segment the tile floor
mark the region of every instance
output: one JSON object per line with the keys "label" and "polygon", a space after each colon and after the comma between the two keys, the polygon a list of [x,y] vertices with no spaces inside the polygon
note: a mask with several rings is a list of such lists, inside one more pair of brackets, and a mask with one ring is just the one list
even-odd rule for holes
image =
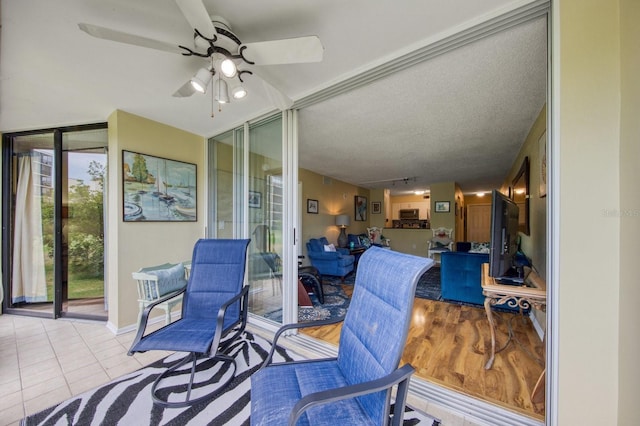
{"label": "tile floor", "polygon": [[126,354],[135,336],[133,332],[116,336],[106,328],[106,323],[64,319],[54,320],[4,314],[0,316],[0,426],[17,425],[25,416],[36,412],[144,366],[167,355],[163,352],[155,351],[130,356]]}
{"label": "tile floor", "polygon": [[[55,320],[5,314],[0,316],[0,426],[17,426],[26,415],[35,413],[120,376],[138,369],[168,355],[168,352],[155,351],[131,356],[126,355],[136,333],[131,332],[117,336],[107,329],[104,322],[64,319]],[[442,419],[442,424],[449,426],[478,426],[474,422],[410,396],[408,402],[415,407]],[[164,322],[160,321],[149,327],[153,329],[162,326]]]}

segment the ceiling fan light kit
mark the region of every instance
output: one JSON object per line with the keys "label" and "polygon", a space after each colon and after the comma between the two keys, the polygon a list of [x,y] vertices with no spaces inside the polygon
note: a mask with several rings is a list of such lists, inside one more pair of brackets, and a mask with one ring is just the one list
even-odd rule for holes
{"label": "ceiling fan light kit", "polygon": [[190,82],[194,89],[200,93],[205,93],[208,85],[212,78],[213,74],[211,70],[204,68],[202,68],[191,78]]}
{"label": "ceiling fan light kit", "polygon": [[244,98],[247,94],[247,93],[246,89],[241,85],[239,85],[232,88],[232,97],[235,99],[240,99]]}
{"label": "ceiling fan light kit", "polygon": [[223,60],[220,64],[220,68],[221,72],[224,76],[228,78],[232,78],[236,76],[237,74],[237,69],[236,64],[230,59],[228,58]]}
{"label": "ceiling fan light kit", "polygon": [[[232,31],[228,22],[222,17],[209,15],[202,0],[174,0],[194,32],[194,49],[190,48],[85,23],[78,24],[81,30],[94,37],[183,55],[200,57],[212,61],[209,68],[200,68],[193,77],[173,94],[174,97],[187,97],[195,93],[205,93],[209,84],[215,85],[212,89],[212,95],[218,103],[230,103],[226,79],[238,78],[239,83],[232,84],[232,95],[234,99],[241,99],[247,96],[247,90],[243,86],[242,74],[249,74],[262,80],[270,99],[276,99],[275,105],[281,109],[287,109],[293,102],[287,95],[253,71],[238,69],[238,64],[253,66],[314,62],[322,61],[324,49],[317,36],[307,36],[289,39],[243,43]],[[217,73],[217,78],[213,84],[212,79]]]}
{"label": "ceiling fan light kit", "polygon": [[229,103],[230,101],[228,93],[228,86],[225,80],[220,78],[216,80],[215,87],[215,100],[219,103]]}

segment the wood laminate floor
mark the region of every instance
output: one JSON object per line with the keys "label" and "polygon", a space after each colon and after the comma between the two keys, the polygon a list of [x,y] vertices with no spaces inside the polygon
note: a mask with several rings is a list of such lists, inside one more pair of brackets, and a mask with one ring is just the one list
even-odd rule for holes
{"label": "wood laminate floor", "polygon": [[[531,393],[544,368],[544,345],[538,336],[529,318],[518,314],[496,312],[494,316],[497,320],[496,349],[501,348],[508,341],[510,327],[514,337],[507,347],[496,355],[493,367],[489,370],[484,369],[491,347],[489,324],[483,308],[464,306],[449,303],[416,298],[413,310],[413,316],[401,364],[410,363],[416,370],[416,375],[424,379],[538,419],[544,420],[544,406],[531,402]],[[341,324],[305,329],[303,333],[338,346]],[[353,287],[343,286],[349,296]]]}

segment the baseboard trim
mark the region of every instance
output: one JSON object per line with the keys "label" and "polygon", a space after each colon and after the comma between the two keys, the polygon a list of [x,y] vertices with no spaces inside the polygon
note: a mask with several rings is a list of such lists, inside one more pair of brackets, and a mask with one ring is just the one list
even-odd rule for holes
{"label": "baseboard trim", "polygon": [[542,326],[535,315],[533,310],[532,309],[529,313],[529,317],[535,330],[539,337],[541,341],[543,341],[545,332]]}

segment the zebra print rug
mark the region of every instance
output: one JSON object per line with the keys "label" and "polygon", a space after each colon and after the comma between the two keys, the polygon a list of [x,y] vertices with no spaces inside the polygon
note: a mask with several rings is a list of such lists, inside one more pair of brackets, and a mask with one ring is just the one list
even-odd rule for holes
{"label": "zebra print rug", "polygon": [[[21,425],[29,426],[34,425],[171,425],[179,426],[186,425],[248,425],[250,414],[250,375],[258,369],[270,350],[270,343],[261,337],[246,331],[230,348],[227,353],[236,359],[236,376],[224,390],[210,400],[185,408],[162,408],[153,404],[150,389],[155,378],[169,366],[185,355],[184,353],[175,353],[162,360],[42,411],[27,417],[21,421]],[[230,372],[220,370],[220,363],[214,363],[209,359],[203,359],[198,364],[195,382],[208,381],[213,384]],[[440,424],[434,419],[407,407],[403,425],[415,425],[428,426]],[[274,356],[275,361],[302,359],[297,354],[281,349]],[[193,391],[210,392],[214,384]],[[172,389],[174,391],[187,388],[183,385]],[[189,364],[182,368],[191,368]]]}

